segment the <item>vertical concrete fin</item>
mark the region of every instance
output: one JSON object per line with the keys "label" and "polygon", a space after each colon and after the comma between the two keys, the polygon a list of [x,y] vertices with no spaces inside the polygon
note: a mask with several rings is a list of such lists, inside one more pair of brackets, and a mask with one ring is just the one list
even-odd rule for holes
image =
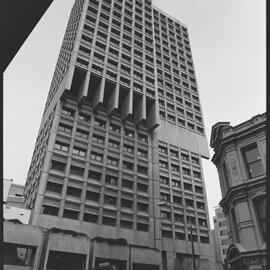
{"label": "vertical concrete fin", "polygon": [[146,121],[148,130],[152,130],[159,126],[159,119],[157,105],[155,100],[152,104],[150,103],[146,103],[147,117]]}
{"label": "vertical concrete fin", "polygon": [[90,73],[89,70],[86,74],[86,76],[84,78],[83,82],[79,91],[79,97],[78,95],[79,100],[81,100],[87,97],[88,93],[89,82],[90,78]]}
{"label": "vertical concrete fin", "polygon": [[112,89],[112,93],[108,102],[107,111],[108,114],[110,114],[116,109],[118,109],[119,103],[119,84],[118,84]]}
{"label": "vertical concrete fin", "polygon": [[121,105],[120,103],[121,109],[121,116],[122,120],[124,120],[131,114],[132,114],[133,99],[133,95],[132,95],[131,91],[128,91],[126,96],[122,103]]}
{"label": "vertical concrete fin", "polygon": [[65,89],[66,89],[70,90],[71,88],[72,83],[73,79],[73,77],[75,69],[75,64],[74,66],[70,66],[67,76],[67,79]]}
{"label": "vertical concrete fin", "polygon": [[102,79],[98,86],[94,95],[93,102],[93,107],[96,108],[99,104],[103,102],[104,97],[105,83],[105,78],[102,78]]}
{"label": "vertical concrete fin", "polygon": [[[134,109],[134,113],[135,125],[137,125],[141,123],[141,121],[146,120],[146,99],[145,95],[142,95],[139,100],[138,104],[133,107]],[[133,104],[135,101],[136,100],[133,100]]]}

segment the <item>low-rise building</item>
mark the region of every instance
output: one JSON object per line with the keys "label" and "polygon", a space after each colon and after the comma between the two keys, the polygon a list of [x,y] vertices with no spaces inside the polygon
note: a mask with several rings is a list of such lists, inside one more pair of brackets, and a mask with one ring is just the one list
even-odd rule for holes
{"label": "low-rise building", "polygon": [[30,215],[31,211],[29,209],[25,209],[24,206],[24,197],[23,193],[24,187],[23,185],[15,184],[12,179],[3,179],[4,200],[2,201],[4,202],[3,207],[3,216],[5,220],[16,220],[24,224],[28,224],[30,219]]}
{"label": "low-rise building", "polygon": [[135,270],[158,270],[161,263],[160,258],[159,249],[146,248],[142,246],[129,245],[125,239],[114,239],[98,237],[91,239],[85,234],[69,230],[64,230],[56,228],[46,229],[37,226],[20,224],[19,222],[4,221],[4,251],[3,255],[4,261],[4,270],[27,270],[48,269],[83,270],[91,270],[95,267],[105,264],[116,266],[118,270],[132,269]]}
{"label": "low-rise building", "polygon": [[228,233],[229,239],[233,243],[228,247],[226,256],[229,268],[232,270],[266,269],[266,164],[266,114],[261,114],[253,117],[247,121],[236,126],[232,127],[229,122],[219,122],[212,127],[212,131],[210,144],[214,151],[212,162],[216,165],[219,175],[222,197],[220,204],[223,210],[226,220],[228,220]]}

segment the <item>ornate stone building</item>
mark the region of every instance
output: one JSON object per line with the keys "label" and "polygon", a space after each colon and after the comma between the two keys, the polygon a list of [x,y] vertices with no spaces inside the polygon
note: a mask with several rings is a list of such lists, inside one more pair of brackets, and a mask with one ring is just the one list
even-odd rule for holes
{"label": "ornate stone building", "polygon": [[219,122],[212,127],[212,131],[210,145],[215,151],[212,161],[216,166],[218,171],[222,195],[222,199],[220,204],[226,217],[229,237],[233,244],[230,245],[227,250],[227,259],[228,265],[231,270],[254,269],[266,269],[265,263],[266,245],[265,241],[266,237],[266,133],[266,114],[263,114],[255,116],[249,120],[234,127],[230,126],[230,122]]}

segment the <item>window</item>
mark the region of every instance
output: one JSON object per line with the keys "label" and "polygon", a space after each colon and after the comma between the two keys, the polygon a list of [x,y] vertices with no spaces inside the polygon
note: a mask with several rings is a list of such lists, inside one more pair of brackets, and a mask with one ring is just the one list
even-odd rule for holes
{"label": "window", "polygon": [[96,223],[98,222],[98,215],[88,214],[90,213],[84,213],[83,220],[83,221],[87,222]]}
{"label": "window", "polygon": [[172,238],[173,236],[172,235],[172,231],[162,230],[161,233],[162,237],[167,238]]}
{"label": "window", "polygon": [[188,161],[189,163],[189,155],[181,153],[181,159],[184,161]]}
{"label": "window", "polygon": [[52,206],[48,205],[43,205],[42,209],[43,209],[42,213],[47,215],[58,216],[58,214],[59,208],[57,207]]}
{"label": "window", "polygon": [[186,238],[185,233],[181,232],[175,232],[175,238],[179,240],[185,240]]}
{"label": "window", "polygon": [[106,124],[106,121],[99,119],[96,118],[94,122],[95,125],[100,127],[105,128]]}
{"label": "window", "polygon": [[115,158],[108,156],[107,159],[107,164],[114,166],[118,166],[119,160]]}
{"label": "window", "polygon": [[112,196],[106,195],[104,195],[104,204],[116,205],[117,199],[117,198]]}
{"label": "window", "polygon": [[93,201],[98,202],[100,197],[100,194],[95,192],[89,191],[87,191],[86,194],[86,199],[89,200]]}
{"label": "window", "polygon": [[125,187],[131,189],[133,188],[133,182],[129,180],[123,179],[122,180],[122,187]]}
{"label": "window", "polygon": [[100,144],[104,144],[105,138],[104,137],[99,135],[93,134],[92,141],[97,143]]}
{"label": "window", "polygon": [[109,139],[108,144],[108,146],[116,149],[119,149],[119,145],[120,143],[116,141]]}
{"label": "window", "polygon": [[111,226],[115,226],[116,220],[115,218],[107,217],[104,216],[102,220],[102,224],[105,225]]}
{"label": "window", "polygon": [[109,129],[110,130],[115,132],[120,133],[120,126],[114,124],[110,124]]}
{"label": "window", "polygon": [[167,185],[169,184],[169,178],[163,176],[159,176],[160,182],[161,183]]}
{"label": "window", "polygon": [[124,135],[128,136],[129,137],[134,137],[134,131],[126,128],[124,130]]}
{"label": "window", "polygon": [[140,231],[148,231],[148,229],[149,225],[144,223],[137,223],[137,230]]}
{"label": "window", "polygon": [[173,172],[175,172],[179,173],[180,169],[178,165],[171,164],[171,168]]}
{"label": "window", "polygon": [[86,255],[82,254],[77,254],[75,253],[50,250],[48,254],[48,260],[47,264],[46,269],[84,269],[84,267],[86,260]]}
{"label": "window", "polygon": [[171,218],[171,214],[169,212],[161,211],[160,215],[161,217],[161,218],[170,220]]}
{"label": "window", "polygon": [[120,227],[127,229],[132,229],[133,227],[133,222],[131,221],[124,220],[120,220]]}
{"label": "window", "polygon": [[73,150],[72,151],[73,154],[76,155],[83,157],[87,156],[86,155],[86,152],[87,150],[74,146]]}
{"label": "window", "polygon": [[148,190],[148,185],[142,184],[143,183],[138,183],[137,186],[137,190],[139,191],[146,192],[147,194]]}
{"label": "window", "polygon": [[205,204],[201,202],[197,202],[197,208],[200,209],[205,209]]}
{"label": "window", "polygon": [[192,157],[192,163],[198,165],[199,165],[199,159],[194,157]]}
{"label": "window", "polygon": [[61,123],[59,123],[58,130],[69,134],[72,132],[72,127],[68,125]]}
{"label": "window", "polygon": [[179,222],[184,223],[184,216],[181,214],[176,214],[175,212],[174,217],[175,222]]}
{"label": "window", "polygon": [[77,166],[71,165],[70,168],[70,174],[73,174],[79,176],[83,176],[84,172],[84,168],[79,167]]}
{"label": "window", "polygon": [[88,139],[89,132],[79,129],[77,129],[76,132],[76,136],[86,139]]}
{"label": "window", "polygon": [[80,112],[78,116],[78,119],[86,122],[90,122],[91,117],[88,115],[81,112]]}
{"label": "window", "polygon": [[173,203],[181,205],[182,203],[182,198],[177,196],[173,196]]}
{"label": "window", "polygon": [[65,218],[74,219],[78,219],[79,213],[80,212],[68,209],[64,209],[63,217]]}
{"label": "window", "polygon": [[261,235],[263,240],[265,241],[266,237],[266,198],[265,196],[261,196],[259,197],[254,199],[255,212],[256,212],[258,222]]}
{"label": "window", "polygon": [[138,136],[138,140],[143,142],[147,142],[147,136],[144,135],[139,133]]}
{"label": "window", "polygon": [[147,175],[148,171],[148,168],[140,165],[138,165],[137,169],[138,173],[142,174]]}
{"label": "window", "polygon": [[201,173],[196,171],[193,171],[193,176],[197,178],[201,179]]}
{"label": "window", "polygon": [[65,143],[58,141],[56,141],[55,144],[54,148],[58,150],[65,151],[63,152],[68,152],[69,148],[69,145]]}
{"label": "window", "polygon": [[170,150],[170,153],[172,157],[174,157],[178,158],[178,151],[174,150]]}
{"label": "window", "polygon": [[185,202],[187,206],[194,207],[194,201],[189,199],[185,199]]}
{"label": "window", "polygon": [[3,254],[4,264],[7,265],[31,266],[33,266],[35,257],[36,247],[21,245],[16,244],[4,243]]}
{"label": "window", "polygon": [[124,144],[123,147],[123,151],[127,152],[128,153],[133,153],[134,149],[135,148],[126,144]]}
{"label": "window", "polygon": [[159,161],[159,167],[163,168],[168,169],[168,162],[167,162],[160,160]]}
{"label": "window", "polygon": [[175,187],[179,187],[180,189],[181,185],[181,182],[177,180],[173,179],[172,182],[172,186]]}
{"label": "window", "polygon": [[198,193],[203,194],[203,190],[202,187],[196,186],[195,187],[195,192]]}
{"label": "window", "polygon": [[133,201],[132,200],[122,199],[121,200],[121,207],[128,208],[132,209],[133,205]]}
{"label": "window", "polygon": [[75,113],[75,111],[66,107],[63,107],[62,112],[64,114],[68,116],[69,116],[73,117]]}
{"label": "window", "polygon": [[260,154],[256,143],[253,144],[243,149],[243,152],[245,160],[249,175],[250,178],[253,178],[261,175],[265,172],[264,171]]}
{"label": "window", "polygon": [[51,192],[60,193],[62,192],[62,187],[64,187],[60,184],[48,181],[47,183],[46,190]]}
{"label": "window", "polygon": [[190,169],[184,168],[182,168],[183,174],[183,175],[187,175],[190,176],[191,174],[191,173]]}
{"label": "window", "polygon": [[123,168],[129,170],[133,170],[133,164],[129,162],[125,161],[123,161],[122,165],[123,163]]}
{"label": "window", "polygon": [[167,154],[167,148],[163,146],[158,145],[160,146],[157,148],[159,148],[159,152],[162,153]]}
{"label": "window", "polygon": [[147,158],[147,151],[139,149],[137,151],[137,155],[144,158]]}
{"label": "window", "polygon": [[198,221],[199,226],[207,227],[207,221],[205,219],[199,218]]}
{"label": "window", "polygon": [[145,212],[149,211],[148,210],[149,205],[144,203],[138,202],[137,203],[137,210]]}
{"label": "window", "polygon": [[93,160],[100,161],[104,160],[103,159],[103,155],[95,152],[91,152],[90,158]]}
{"label": "window", "polygon": [[76,188],[74,187],[68,186],[67,189],[67,193],[65,194],[72,196],[80,198],[81,194],[81,189]]}
{"label": "window", "polygon": [[160,199],[164,201],[169,201],[170,197],[169,194],[164,193],[160,193]]}
{"label": "window", "polygon": [[88,178],[95,180],[100,181],[102,173],[90,170],[88,172]]}
{"label": "window", "polygon": [[[209,237],[201,236],[200,237],[200,242],[203,243],[209,243]],[[223,252],[223,254],[224,254],[224,253]]]}
{"label": "window", "polygon": [[61,172],[65,171],[66,165],[65,163],[54,160],[52,160],[51,165],[51,169],[57,170],[59,171],[63,171]]}
{"label": "window", "polygon": [[109,175],[106,175],[106,181],[105,179],[106,183],[113,185],[117,185],[118,179],[117,177]]}
{"label": "window", "polygon": [[186,183],[184,183],[184,189],[187,190],[192,191],[192,184]]}

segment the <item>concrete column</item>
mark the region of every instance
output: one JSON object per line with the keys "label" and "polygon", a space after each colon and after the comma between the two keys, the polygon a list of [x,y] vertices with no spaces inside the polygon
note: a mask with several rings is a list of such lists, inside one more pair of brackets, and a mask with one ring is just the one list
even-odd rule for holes
{"label": "concrete column", "polygon": [[155,240],[155,248],[161,249],[161,234],[160,213],[160,206],[157,205],[160,201],[159,196],[160,192],[159,179],[159,172],[158,151],[158,136],[157,132],[154,131],[151,135],[151,151],[149,151],[149,156],[151,152],[152,172],[152,184],[153,204],[153,216],[154,220]]}

